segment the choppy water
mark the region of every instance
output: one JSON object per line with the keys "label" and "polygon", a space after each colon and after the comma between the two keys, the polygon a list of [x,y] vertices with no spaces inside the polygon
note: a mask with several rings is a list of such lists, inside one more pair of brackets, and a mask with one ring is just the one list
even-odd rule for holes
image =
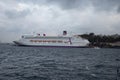
{"label": "choppy water", "polygon": [[32,47],[22,47],[7,45],[0,45],[0,80],[118,80],[116,79],[120,80],[120,76],[119,72],[117,75],[117,70],[119,70],[120,66],[120,49],[101,49],[83,48],[50,48]]}

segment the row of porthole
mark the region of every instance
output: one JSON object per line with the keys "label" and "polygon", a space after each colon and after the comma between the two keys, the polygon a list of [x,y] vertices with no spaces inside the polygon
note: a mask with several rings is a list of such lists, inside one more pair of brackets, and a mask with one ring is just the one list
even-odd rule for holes
{"label": "row of porthole", "polygon": [[30,40],[30,42],[58,42],[62,43],[64,41],[60,41],[50,40]]}
{"label": "row of porthole", "polygon": [[[51,42],[54,43],[58,42],[59,43],[63,43],[63,42],[64,41],[60,41],[50,40],[30,40],[30,42],[49,42],[47,43]],[[64,42],[64,43],[68,43],[69,42]]]}

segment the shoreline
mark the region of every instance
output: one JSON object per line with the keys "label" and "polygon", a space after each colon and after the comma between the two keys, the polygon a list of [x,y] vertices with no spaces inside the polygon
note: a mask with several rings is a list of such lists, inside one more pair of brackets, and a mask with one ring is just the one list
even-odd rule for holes
{"label": "shoreline", "polygon": [[[84,48],[96,48],[96,49],[99,49],[99,48],[113,48],[113,49],[120,49],[120,46],[103,46],[101,47],[101,46],[97,46],[97,45],[89,45],[90,46],[84,47]],[[17,45],[15,45],[14,43],[0,43],[0,45],[10,45],[10,46],[17,46]],[[23,46],[23,47],[29,47],[29,46]],[[32,47],[30,46],[30,47]],[[42,47],[44,47],[42,46]],[[34,47],[34,46],[33,46]],[[81,48],[81,47],[80,48]]]}

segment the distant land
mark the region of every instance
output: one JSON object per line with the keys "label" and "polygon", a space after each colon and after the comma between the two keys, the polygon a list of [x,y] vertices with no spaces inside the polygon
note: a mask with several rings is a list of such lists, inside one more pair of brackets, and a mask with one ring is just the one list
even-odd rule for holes
{"label": "distant land", "polygon": [[90,34],[82,34],[77,36],[81,36],[83,38],[88,39],[89,43],[90,42],[89,46],[91,47],[95,47],[106,48],[120,48],[120,35],[119,34],[107,35],[97,35],[93,33],[88,33]]}

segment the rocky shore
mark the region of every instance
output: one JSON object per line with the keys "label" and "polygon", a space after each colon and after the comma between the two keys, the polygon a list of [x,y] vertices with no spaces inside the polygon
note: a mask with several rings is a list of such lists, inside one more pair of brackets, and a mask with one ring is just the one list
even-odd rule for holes
{"label": "rocky shore", "polygon": [[90,41],[89,47],[94,47],[107,48],[120,48],[120,35],[116,34],[112,35],[97,35],[93,33],[91,33],[87,34],[77,35],[83,38],[88,39],[89,43]]}

